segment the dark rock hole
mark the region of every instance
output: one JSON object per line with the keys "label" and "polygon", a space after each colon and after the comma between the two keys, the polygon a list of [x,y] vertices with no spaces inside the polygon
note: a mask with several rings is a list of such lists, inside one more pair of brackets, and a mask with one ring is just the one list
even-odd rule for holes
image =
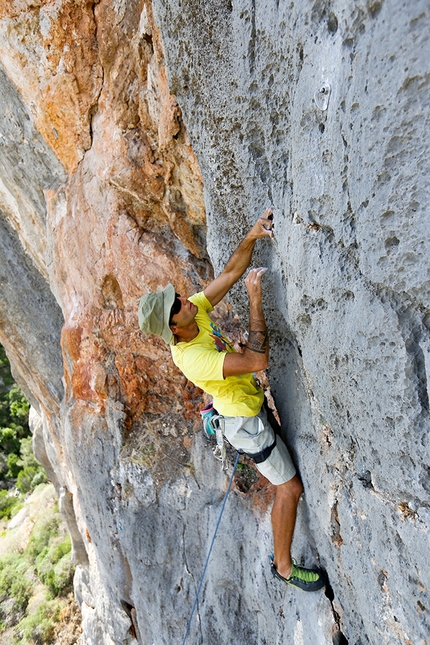
{"label": "dark rock hole", "polygon": [[133,605],[128,602],[124,600],[120,600],[123,609],[129,617],[131,622],[130,629],[130,633],[133,639],[137,640],[137,632],[136,615],[136,611]]}
{"label": "dark rock hole", "polygon": [[327,24],[329,32],[333,33],[333,34],[337,32],[338,26],[338,20],[336,15],[332,12],[331,11],[328,18],[328,22]]}
{"label": "dark rock hole", "polygon": [[371,4],[368,9],[370,14],[372,18],[376,18],[378,14],[379,14],[382,8],[383,2],[382,0],[377,0]]}
{"label": "dark rock hole", "polygon": [[365,471],[362,475],[358,476],[359,481],[361,482],[364,488],[373,488],[373,485],[370,471]]}
{"label": "dark rock hole", "polygon": [[332,639],[333,645],[348,645],[348,641],[344,634],[339,630],[334,634],[333,635]]}
{"label": "dark rock hole", "polygon": [[388,238],[385,242],[385,248],[388,249],[394,248],[398,246],[400,244],[400,240],[396,237],[394,236],[390,238]]}

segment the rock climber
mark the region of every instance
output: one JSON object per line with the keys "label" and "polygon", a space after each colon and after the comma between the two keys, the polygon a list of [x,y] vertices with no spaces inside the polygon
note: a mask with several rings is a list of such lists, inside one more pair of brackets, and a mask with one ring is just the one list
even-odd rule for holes
{"label": "rock climber", "polygon": [[325,579],[323,570],[301,567],[292,559],[290,553],[298,503],[303,487],[284,442],[276,435],[268,420],[264,405],[264,393],[252,373],[268,368],[269,341],[262,305],[262,289],[261,280],[266,268],[251,269],[244,281],[248,292],[250,309],[248,338],[243,352],[236,352],[220,329],[208,315],[249,267],[256,241],[267,236],[273,237],[273,209],[268,208],[245,236],[228,261],[223,271],[202,291],[188,298],[177,294],[172,284],[168,284],[162,291],[144,295],[141,299],[138,314],[140,327],[143,332],[160,336],[170,347],[173,361],[190,381],[213,397],[213,401],[223,433],[232,446],[254,459],[257,469],[277,488],[271,516],[274,542],[274,553],[271,557],[271,568],[274,576],[286,583],[307,591],[316,591],[324,586]]}

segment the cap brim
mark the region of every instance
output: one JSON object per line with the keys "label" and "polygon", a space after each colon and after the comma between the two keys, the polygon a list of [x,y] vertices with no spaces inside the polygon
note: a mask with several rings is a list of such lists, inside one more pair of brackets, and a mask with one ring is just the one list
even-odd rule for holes
{"label": "cap brim", "polygon": [[175,289],[173,285],[169,283],[162,291],[163,295],[164,318],[163,325],[163,331],[161,336],[166,343],[169,345],[173,337],[173,334],[169,326],[169,321],[171,309],[173,304],[175,300]]}

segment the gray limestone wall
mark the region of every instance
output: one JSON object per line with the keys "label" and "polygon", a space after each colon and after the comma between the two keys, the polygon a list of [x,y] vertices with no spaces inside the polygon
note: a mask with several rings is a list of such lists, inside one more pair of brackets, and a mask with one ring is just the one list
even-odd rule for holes
{"label": "gray limestone wall", "polygon": [[[282,430],[303,479],[305,494],[300,504],[292,555],[307,564],[321,563],[331,581],[325,593],[305,594],[272,581],[267,559],[272,550],[269,501],[258,506],[236,488],[229,497],[187,642],[191,645],[426,645],[429,640],[428,548],[430,475],[428,378],[430,361],[428,145],[430,26],[429,2],[371,1],[193,0],[155,0],[153,5],[162,36],[171,92],[176,95],[204,178],[208,223],[208,250],[217,272],[264,207],[274,205],[276,238],[260,242],[254,263],[270,267],[264,278],[265,304],[271,341],[270,382],[282,420]],[[112,388],[103,409],[91,400],[63,400],[63,371],[60,338],[63,315],[52,290],[62,258],[47,243],[45,190],[66,180],[64,170],[34,127],[30,110],[0,69],[0,337],[14,363],[16,373],[42,411],[33,424],[37,452],[54,479],[72,535],[77,566],[74,589],[84,615],[82,645],[177,645],[183,637],[228,480],[192,421],[185,421],[179,408],[154,430],[164,453],[158,464],[148,467],[144,432],[127,435],[127,409],[121,394]],[[248,302],[242,282],[233,291],[232,302],[246,326]],[[194,438],[189,452],[173,441],[184,428]],[[125,3],[115,0],[109,4],[121,17],[128,12]],[[86,348],[96,369],[101,355]],[[172,368],[166,351],[163,369],[166,376]],[[129,257],[117,271],[130,272]],[[109,40],[109,24],[99,34]],[[148,7],[143,3],[141,27]]]}
{"label": "gray limestone wall", "polygon": [[[306,488],[296,539],[296,556],[317,555],[328,572],[344,638],[355,644],[425,644],[430,632],[428,616],[429,442],[428,382],[430,353],[428,175],[430,20],[428,2],[347,2],[209,1],[205,3],[155,0],[156,17],[161,27],[171,90],[177,97],[204,176],[208,216],[208,248],[218,271],[242,234],[267,205],[274,204],[276,239],[263,242],[254,262],[270,267],[265,277],[266,309],[270,327],[271,349],[270,380],[282,418],[285,435],[298,464]],[[312,603],[299,608],[300,600],[288,593],[283,606],[286,621],[318,619]],[[291,633],[267,642],[320,642],[306,629],[295,639]],[[246,321],[246,292],[242,283],[235,291],[233,301]],[[272,607],[267,598],[261,600],[265,613]],[[250,602],[244,591],[243,607]]]}
{"label": "gray limestone wall", "polygon": [[44,190],[58,184],[65,179],[64,170],[35,128],[31,114],[17,90],[0,65],[0,310],[0,339],[12,362],[15,377],[35,406],[42,399],[51,410],[59,411],[59,405],[63,395],[63,369],[60,342],[60,336],[63,319],[61,310],[51,290],[46,263],[46,204]]}

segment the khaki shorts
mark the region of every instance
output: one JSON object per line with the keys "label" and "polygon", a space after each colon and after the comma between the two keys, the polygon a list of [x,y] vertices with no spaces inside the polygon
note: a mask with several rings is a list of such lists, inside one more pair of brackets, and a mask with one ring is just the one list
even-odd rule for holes
{"label": "khaki shorts", "polygon": [[[258,453],[273,444],[275,437],[274,431],[267,419],[266,412],[264,406],[258,415],[251,417],[218,417],[223,433],[231,445],[238,450],[242,450],[250,455]],[[297,473],[289,453],[279,434],[276,438],[276,445],[267,459],[260,463],[256,463],[256,467],[262,475],[275,485],[279,485],[288,481]]]}

